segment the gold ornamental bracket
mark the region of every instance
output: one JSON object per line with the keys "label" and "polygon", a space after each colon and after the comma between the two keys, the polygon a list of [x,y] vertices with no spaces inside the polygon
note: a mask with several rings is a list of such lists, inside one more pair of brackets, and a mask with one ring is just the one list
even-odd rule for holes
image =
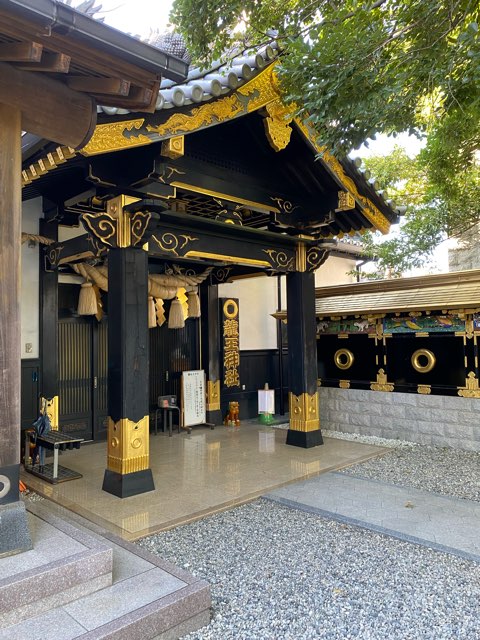
{"label": "gold ornamental bracket", "polygon": [[388,382],[387,377],[383,368],[380,368],[377,374],[377,378],[376,382],[371,382],[370,389],[374,391],[388,392],[392,392],[394,389],[394,384]]}
{"label": "gold ornamental bracket", "polygon": [[466,387],[458,389],[458,395],[462,397],[469,398],[480,398],[480,393],[479,382],[474,372],[470,371],[466,379]]}
{"label": "gold ornamental bracket", "polygon": [[157,219],[158,215],[147,211],[137,211],[131,214],[125,207],[140,200],[123,194],[108,201],[106,212],[90,213],[81,214],[80,219],[89,235],[105,246],[112,248],[142,247],[148,240],[151,234],[147,232],[149,225]]}

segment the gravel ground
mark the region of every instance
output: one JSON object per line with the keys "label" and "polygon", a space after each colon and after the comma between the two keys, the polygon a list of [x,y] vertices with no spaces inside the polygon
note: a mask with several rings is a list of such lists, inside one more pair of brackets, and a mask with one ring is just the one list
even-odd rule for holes
{"label": "gravel ground", "polygon": [[439,494],[480,502],[480,453],[430,446],[404,443],[383,456],[343,469],[343,473],[382,481],[397,485],[412,487]]}
{"label": "gravel ground", "polygon": [[351,639],[386,640],[480,640],[478,605],[480,594],[480,565],[409,543],[259,499],[254,502],[142,540],[137,544],[166,558],[209,581],[212,590],[213,620],[208,626],[185,637],[191,640],[347,640]]}

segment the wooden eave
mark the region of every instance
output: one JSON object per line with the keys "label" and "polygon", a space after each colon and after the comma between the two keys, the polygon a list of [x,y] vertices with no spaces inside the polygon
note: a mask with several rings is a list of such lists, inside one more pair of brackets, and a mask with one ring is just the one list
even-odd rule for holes
{"label": "wooden eave", "polygon": [[[104,115],[91,140],[80,153],[87,156],[110,153],[144,146],[178,136],[183,136],[238,119],[254,112],[259,112],[264,116],[263,109],[281,105],[281,96],[273,62],[255,77],[227,95],[200,105],[160,111],[144,118],[135,113],[122,119],[117,116],[108,120]],[[286,124],[280,116],[275,125],[293,130],[290,136],[299,135],[318,161],[311,157],[312,171],[316,172],[320,169],[332,179],[332,191],[346,192],[354,204],[350,209],[341,211],[331,229],[322,230],[322,237],[341,236],[346,234],[361,233],[368,228],[376,228],[385,233],[396,219],[396,214],[358,171],[352,171],[351,161],[340,162],[318,144],[318,136],[311,127],[298,119]],[[34,162],[32,173],[26,167],[24,185],[36,179]]]}
{"label": "wooden eave", "polygon": [[48,74],[50,78],[80,93],[88,94],[98,103],[147,112],[154,111],[160,79],[163,75],[180,82],[187,74],[188,66],[182,61],[88,17],[66,5],[52,0],[0,0],[0,62],[26,74],[25,84],[33,77],[27,74]]}

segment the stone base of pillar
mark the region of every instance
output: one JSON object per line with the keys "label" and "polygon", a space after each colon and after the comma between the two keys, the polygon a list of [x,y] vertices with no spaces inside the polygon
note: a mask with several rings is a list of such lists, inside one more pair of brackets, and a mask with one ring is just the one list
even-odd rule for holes
{"label": "stone base of pillar", "polygon": [[27,514],[25,510],[25,506],[23,502],[20,501],[7,504],[0,505],[0,558],[30,550],[33,548],[28,526]]}
{"label": "stone base of pillar", "polygon": [[106,469],[102,489],[111,494],[121,498],[125,498],[155,490],[153,478],[151,470],[147,469],[127,474],[122,474]]}
{"label": "stone base of pillar", "polygon": [[324,444],[322,436],[320,429],[306,432],[289,429],[287,435],[286,444],[289,445],[296,446],[304,448],[309,448]]}

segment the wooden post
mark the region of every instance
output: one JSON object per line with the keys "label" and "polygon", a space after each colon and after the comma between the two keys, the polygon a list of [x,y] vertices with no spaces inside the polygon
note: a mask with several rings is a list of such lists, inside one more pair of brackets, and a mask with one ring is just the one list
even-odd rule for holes
{"label": "wooden post", "polygon": [[21,423],[20,406],[21,361],[20,272],[21,220],[21,115],[19,110],[0,103],[0,321],[0,518],[1,522],[0,555],[14,553],[31,548],[23,503],[19,501],[20,427]]}
{"label": "wooden post", "polygon": [[207,403],[206,408],[207,412],[206,422],[213,424],[222,424],[222,418],[220,402],[221,379],[219,348],[220,348],[219,335],[219,331],[218,285],[203,284],[200,288],[201,314],[201,350],[202,366],[206,372],[207,398]]}
{"label": "wooden post", "polygon": [[319,402],[317,386],[317,360],[316,337],[315,304],[315,285],[313,272],[294,272],[287,274],[288,352],[289,374],[289,400],[290,422],[286,443],[297,446],[307,448],[323,444],[320,428],[319,411]]}
{"label": "wooden post", "polygon": [[[40,388],[42,399],[46,401],[46,409],[51,422],[52,429],[58,430],[59,426],[58,369],[58,270],[45,270],[44,250],[40,249],[40,343],[41,365]],[[58,240],[58,221],[47,221],[41,218],[39,230],[40,234],[53,240]]]}
{"label": "wooden post", "polygon": [[108,330],[108,451],[107,468],[104,475],[103,490],[123,498],[154,490],[152,473],[149,467],[149,405],[148,390],[149,386],[148,279],[148,253],[141,248],[112,248],[109,253]]}

